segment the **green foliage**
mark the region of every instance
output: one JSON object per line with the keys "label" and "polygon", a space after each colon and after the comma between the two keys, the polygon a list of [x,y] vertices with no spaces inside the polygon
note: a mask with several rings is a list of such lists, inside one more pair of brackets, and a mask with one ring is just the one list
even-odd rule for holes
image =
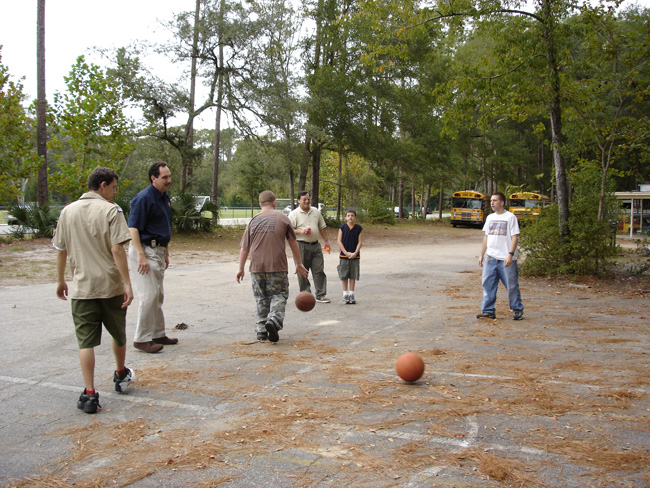
{"label": "green foliage", "polygon": [[257,204],[259,194],[264,190],[269,189],[269,181],[271,176],[267,170],[267,165],[271,160],[269,153],[265,152],[262,146],[255,141],[251,140],[241,140],[237,145],[237,149],[235,155],[234,168],[235,180],[237,187],[238,196],[244,201],[249,202],[254,205]]}
{"label": "green foliage", "polygon": [[373,196],[367,200],[363,210],[360,215],[360,221],[366,223],[394,225],[396,221],[392,204],[384,199],[377,196]]}
{"label": "green foliage", "polygon": [[125,191],[121,191],[113,198],[113,202],[120,206],[123,212],[124,217],[128,223],[130,211],[130,207],[132,199],[134,198],[139,191],[134,188],[130,188]]}
{"label": "green foliage", "polygon": [[[344,210],[351,207],[359,211],[368,210],[381,191],[381,180],[373,170],[368,160],[353,153],[344,155],[342,163],[342,172],[340,176],[341,190],[341,217],[344,218]],[[338,167],[338,152],[325,152],[325,157],[321,161],[321,200],[327,202],[330,207],[335,206],[338,199],[338,184],[339,180]],[[392,206],[388,202],[387,207]]]}
{"label": "green foliage", "polygon": [[[55,93],[53,109],[52,136],[48,146],[57,163],[57,170],[51,176],[54,189],[60,193],[68,195],[73,200],[79,197],[86,189],[87,177],[94,167],[100,165],[112,168],[121,174],[129,156],[135,147],[132,137],[132,123],[124,112],[126,105],[123,88],[118,79],[108,75],[96,65],[86,63],[83,56],[79,56],[69,75],[65,79],[68,91],[64,93]],[[121,178],[120,184],[125,186],[128,182]]]}
{"label": "green foliage", "polygon": [[211,218],[204,216],[202,212],[196,208],[195,196],[189,193],[182,193],[172,199],[172,225],[175,231],[180,233],[196,231],[209,232],[213,229],[213,226],[217,219],[218,209],[216,205],[212,202],[207,203],[202,210],[205,211],[211,211],[215,217]]}
{"label": "green foliage", "polygon": [[55,208],[51,207],[46,204],[42,206],[37,204],[21,205],[15,204],[10,207],[9,211],[14,217],[18,223],[18,227],[13,236],[19,238],[23,238],[25,233],[31,230],[35,237],[44,237],[51,238],[54,233],[60,212],[60,208]]}
{"label": "green foliage", "polygon": [[565,275],[599,275],[607,273],[611,270],[617,252],[616,247],[611,245],[618,208],[618,201],[609,193],[605,201],[605,218],[599,221],[597,217],[600,197],[600,181],[602,173],[590,167],[582,167],[571,174],[574,191],[570,206],[569,233],[568,241],[561,242],[557,224],[559,218],[557,205],[543,208],[541,214],[532,222],[523,227],[520,238],[520,247],[527,257],[522,266],[522,272],[527,274],[552,276]]}
{"label": "green foliage", "polygon": [[21,104],[25,97],[22,91],[22,84],[11,81],[8,69],[2,64],[0,54],[0,202],[11,201],[22,193],[22,179],[27,178],[36,172],[40,162],[33,148],[33,143],[31,131],[31,122]]}
{"label": "green foliage", "polygon": [[334,216],[331,216],[323,215],[323,217],[328,228],[337,228],[345,222],[345,220],[338,219]]}

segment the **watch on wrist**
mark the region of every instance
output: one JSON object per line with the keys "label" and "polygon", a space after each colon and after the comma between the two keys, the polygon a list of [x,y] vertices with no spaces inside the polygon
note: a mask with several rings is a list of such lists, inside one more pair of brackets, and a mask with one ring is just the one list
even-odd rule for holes
{"label": "watch on wrist", "polygon": [[508,253],[512,256],[514,256],[515,253],[514,252],[510,252]]}

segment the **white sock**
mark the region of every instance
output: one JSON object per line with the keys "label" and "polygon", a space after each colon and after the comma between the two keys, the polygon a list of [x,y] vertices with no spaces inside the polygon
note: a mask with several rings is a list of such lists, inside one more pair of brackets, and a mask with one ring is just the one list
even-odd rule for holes
{"label": "white sock", "polygon": [[349,296],[354,297],[354,291],[349,291]]}
{"label": "white sock", "polygon": [[349,292],[347,291],[343,291],[343,296],[344,298],[348,296],[349,296]]}

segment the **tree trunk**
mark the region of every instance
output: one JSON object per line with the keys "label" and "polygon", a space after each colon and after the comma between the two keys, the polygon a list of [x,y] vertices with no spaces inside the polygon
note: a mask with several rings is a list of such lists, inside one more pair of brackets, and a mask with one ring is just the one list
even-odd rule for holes
{"label": "tree trunk", "polygon": [[292,210],[295,208],[294,201],[295,203],[295,178],[294,171],[293,167],[290,167],[289,172],[290,194],[290,206]]}
{"label": "tree trunk", "polygon": [[319,179],[321,156],[321,148],[317,146],[312,153],[312,174],[311,199],[313,204],[317,207],[319,202]]}
{"label": "tree trunk", "polygon": [[338,174],[337,197],[337,206],[336,217],[338,221],[341,215],[342,189],[342,151],[339,147],[338,158]]}
{"label": "tree trunk", "polygon": [[544,36],[547,48],[547,63],[550,74],[550,115],[552,138],[552,152],[555,169],[557,201],[559,213],[559,230],[561,243],[566,242],[569,236],[568,222],[569,218],[569,201],[567,188],[566,171],[562,151],[563,142],[561,116],[560,77],[560,68],[557,62],[555,39],[555,27],[553,18],[553,2],[549,0],[542,0],[542,15],[544,22]]}
{"label": "tree trunk", "polygon": [[[606,192],[608,171],[611,164],[611,158],[613,147],[613,143],[609,143],[609,150],[607,150],[605,146],[601,148],[601,159],[602,175],[599,202],[598,217],[598,221],[602,221],[604,217],[605,208],[604,208]],[[641,211],[641,216],[643,213]]]}
{"label": "tree trunk", "polygon": [[431,195],[432,184],[430,183],[426,185],[426,187],[425,196],[423,206],[424,210],[423,214],[424,212],[423,218],[424,216],[425,220],[428,213],[428,209]]}
{"label": "tree trunk", "polygon": [[300,162],[299,177],[298,188],[298,192],[305,191],[306,187],[307,173],[308,173],[310,158],[311,160],[311,153],[310,149],[311,143],[311,139],[309,135],[306,135],[304,146],[303,156]]}
{"label": "tree trunk", "polygon": [[439,219],[442,219],[443,211],[443,193],[444,191],[442,183],[441,183],[440,187],[439,198],[438,206],[439,210]]}
{"label": "tree trunk", "polygon": [[45,0],[38,0],[37,9],[38,9],[37,16],[37,152],[39,157],[42,158],[42,165],[38,168],[37,191],[37,203],[42,206],[48,202],[47,148],[46,99],[45,72]]}
{"label": "tree trunk", "polygon": [[415,186],[416,185],[412,184],[411,191],[411,217],[413,218],[415,217],[416,201],[416,197]]}
{"label": "tree trunk", "polygon": [[182,153],[182,166],[180,188],[180,192],[185,192],[191,185],[193,170],[194,159],[193,122],[195,115],[196,71],[198,52],[199,30],[200,0],[196,0],[193,33],[192,56],[190,79],[190,96],[188,110],[188,121],[185,128],[185,147]]}
{"label": "tree trunk", "polygon": [[218,186],[219,174],[220,152],[220,133],[224,86],[224,76],[223,23],[223,19],[225,7],[225,1],[221,0],[220,7],[220,17],[219,44],[219,59],[217,68],[218,84],[217,101],[215,125],[215,130],[213,156],[213,173],[211,193],[211,198],[213,202],[218,203]]}
{"label": "tree trunk", "polygon": [[[538,152],[538,173],[544,174],[544,156],[545,158],[544,142],[542,141],[540,145],[540,148]],[[542,194],[546,194],[546,189],[544,184],[544,180],[542,177],[541,183],[541,187],[540,191]]]}
{"label": "tree trunk", "polygon": [[399,219],[403,219],[404,217],[403,205],[404,203],[404,185],[403,172],[400,168],[399,184],[398,189],[398,202],[399,210],[398,215]]}

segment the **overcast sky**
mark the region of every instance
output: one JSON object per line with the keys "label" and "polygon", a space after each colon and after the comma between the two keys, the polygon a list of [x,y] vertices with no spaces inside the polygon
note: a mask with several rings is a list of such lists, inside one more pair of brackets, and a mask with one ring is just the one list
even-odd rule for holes
{"label": "overcast sky", "polygon": [[[164,42],[169,34],[160,23],[174,19],[174,14],[184,11],[194,11],[195,0],[114,0],[110,2],[91,0],[46,0],[46,90],[48,99],[52,100],[53,92],[66,90],[63,77],[68,74],[77,57],[82,54],[97,64],[103,65],[101,59],[90,55],[91,47],[114,48],[125,46],[136,40]],[[36,12],[37,0],[0,0],[0,39],[2,62],[8,69],[14,81],[24,77],[22,81],[25,93],[30,101],[37,96],[36,75]],[[177,72],[177,67],[158,65],[159,70],[169,69],[171,74]],[[638,0],[641,5],[650,6],[650,0]],[[166,73],[157,73],[164,78]],[[631,0],[624,4],[631,4]]]}
{"label": "overcast sky", "polygon": [[[159,21],[171,21],[175,13],[194,10],[195,0],[113,0],[109,2],[90,0],[46,0],[45,40],[46,50],[46,86],[47,96],[50,101],[54,92],[66,90],[63,77],[67,75],[80,54],[88,55],[92,47],[113,48],[125,46],[137,39],[163,42],[168,34]],[[0,0],[0,39],[2,62],[8,68],[13,80],[24,77],[23,83],[24,91],[30,100],[37,97],[36,76],[36,46],[37,0]],[[90,57],[96,64],[100,64],[100,58]]]}

